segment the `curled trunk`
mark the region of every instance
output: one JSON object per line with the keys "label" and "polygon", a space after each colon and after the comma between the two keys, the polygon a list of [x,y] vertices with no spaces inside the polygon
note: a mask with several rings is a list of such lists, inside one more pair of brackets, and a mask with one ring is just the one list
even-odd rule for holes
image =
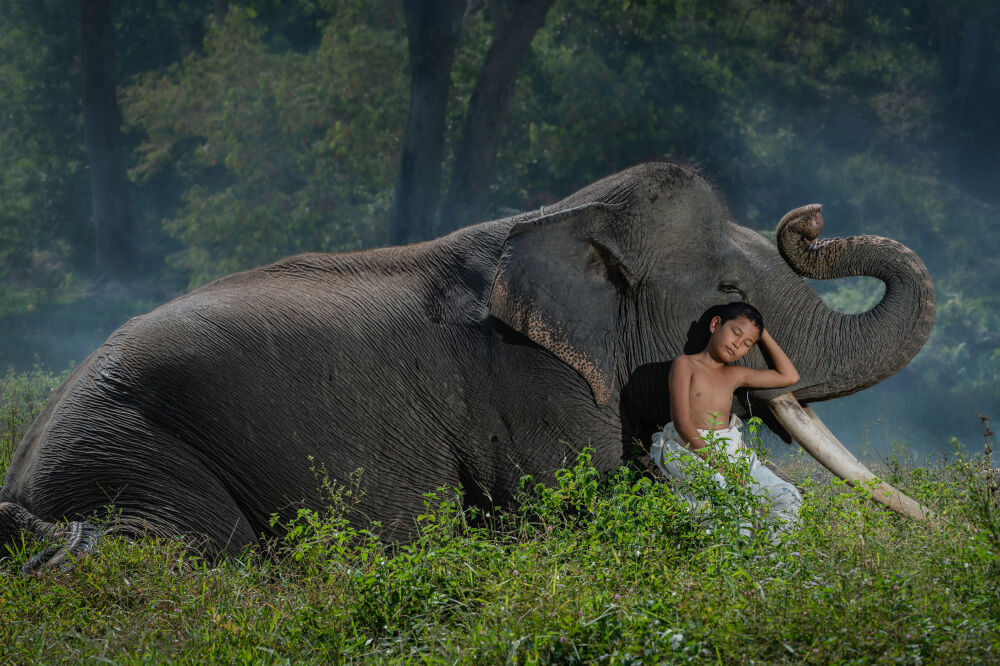
{"label": "curled trunk", "polygon": [[925,507],[878,478],[847,450],[808,407],[803,407],[798,401],[829,399],[858,391],[889,377],[907,364],[924,344],[933,324],[935,308],[935,291],[925,264],[910,250],[892,239],[875,236],[859,236],[818,240],[824,224],[820,204],[811,204],[788,212],[779,222],[776,235],[779,252],[790,267],[800,276],[816,279],[832,279],[857,276],[871,276],[885,283],[885,294],[879,303],[866,313],[845,315],[824,305],[810,292],[809,307],[819,315],[804,317],[815,324],[800,334],[810,337],[806,348],[827,350],[822,359],[823,370],[812,368],[814,376],[823,377],[819,383],[805,384],[794,392],[776,396],[771,392],[757,396],[765,399],[777,420],[808,453],[835,475],[853,485],[861,483],[871,484],[872,498],[899,513],[917,519],[926,519],[931,515]]}
{"label": "curled trunk", "polygon": [[776,233],[779,252],[791,268],[804,277],[818,279],[832,279],[857,276],[875,277],[885,283],[885,294],[877,306],[865,313],[849,315],[828,308],[826,323],[821,330],[826,339],[815,341],[815,348],[830,350],[830,359],[835,373],[824,383],[796,390],[799,400],[829,399],[858,391],[889,377],[907,364],[924,344],[933,324],[935,308],[935,291],[928,272],[922,261],[904,245],[887,238],[869,235],[817,240],[824,224],[820,205],[813,204],[790,211],[779,222]]}

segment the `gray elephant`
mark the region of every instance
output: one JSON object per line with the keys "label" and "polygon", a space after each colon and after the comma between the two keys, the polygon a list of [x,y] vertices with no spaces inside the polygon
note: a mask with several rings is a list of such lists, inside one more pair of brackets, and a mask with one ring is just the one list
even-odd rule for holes
{"label": "gray elephant", "polygon": [[[423,493],[442,485],[462,486],[471,505],[506,504],[525,473],[547,481],[588,444],[599,470],[612,470],[628,457],[634,438],[645,443],[668,419],[667,362],[681,353],[700,315],[714,305],[742,298],[756,305],[802,375],[797,386],[748,395],[758,414],[770,407],[785,429],[839,475],[855,482],[871,476],[800,404],[858,392],[898,371],[921,349],[933,322],[934,291],[925,267],[910,250],[891,240],[868,236],[817,241],[822,222],[818,205],[794,210],[778,223],[777,245],[734,222],[710,184],[689,168],[664,162],[637,166],[592,184],[554,206],[462,229],[432,242],[346,254],[306,254],[223,278],[127,322],[70,375],[19,443],[0,493],[0,540],[22,529],[50,535],[64,528],[54,521],[88,516],[113,504],[121,531],[186,536],[208,554],[234,553],[274,532],[268,517],[323,503],[311,466],[323,466],[333,479],[344,482],[351,471],[362,468],[360,517],[378,521],[390,535],[407,531],[422,508]],[[833,278],[871,275],[886,282],[886,295],[874,309],[861,315],[844,315],[828,308],[802,278]],[[922,508],[887,486],[890,505],[919,516]],[[744,362],[763,368],[764,360],[755,350]]]}

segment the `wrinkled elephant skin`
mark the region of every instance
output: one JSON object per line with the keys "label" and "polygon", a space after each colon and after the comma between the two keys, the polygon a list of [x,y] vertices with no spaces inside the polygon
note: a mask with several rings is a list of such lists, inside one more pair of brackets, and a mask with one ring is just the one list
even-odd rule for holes
{"label": "wrinkled elephant skin", "polygon": [[[766,325],[794,361],[803,379],[791,389],[805,402],[841,396],[878,382],[905,365],[925,341],[933,318],[935,296],[923,263],[899,243],[871,236],[818,241],[819,207],[798,208],[781,220],[777,247],[758,233],[735,224],[709,184],[685,166],[647,163],[599,181],[551,207],[469,227],[427,243],[347,254],[305,254],[216,281],[124,324],[66,380],[18,446],[0,494],[0,530],[27,529],[21,516],[32,514],[45,521],[85,517],[113,505],[121,532],[186,535],[207,553],[236,552],[273,531],[268,518],[323,504],[313,467],[342,484],[360,467],[363,497],[355,519],[379,521],[389,536],[406,534],[423,505],[423,493],[443,485],[462,486],[470,504],[507,503],[525,473],[547,481],[584,446],[593,446],[595,466],[608,471],[623,462],[634,437],[642,441],[669,419],[665,377],[670,360],[682,352],[699,317],[712,306],[745,297],[763,312]],[[868,314],[844,315],[827,308],[800,275],[825,278],[868,273],[886,281],[886,297]],[[763,391],[749,395],[761,408],[779,393]],[[765,367],[756,350],[742,362]]]}

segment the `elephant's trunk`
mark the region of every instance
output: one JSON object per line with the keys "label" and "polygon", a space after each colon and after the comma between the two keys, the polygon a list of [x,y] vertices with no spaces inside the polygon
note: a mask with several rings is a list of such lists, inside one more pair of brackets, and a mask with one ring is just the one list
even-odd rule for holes
{"label": "elephant's trunk", "polygon": [[880,480],[848,451],[825,426],[811,409],[800,405],[793,394],[787,393],[768,401],[770,408],[780,423],[800,444],[809,454],[835,475],[853,485],[860,483],[872,483],[872,497],[898,513],[921,520],[930,517],[930,512],[917,502],[885,482]]}
{"label": "elephant's trunk", "polygon": [[800,400],[833,398],[855,392],[877,383],[904,367],[922,347],[932,327],[935,310],[935,291],[928,272],[922,261],[907,247],[891,239],[875,236],[861,236],[817,240],[824,223],[819,204],[811,204],[788,212],[779,222],[776,233],[779,252],[792,269],[806,278],[829,279],[857,276],[871,276],[885,282],[885,293],[878,305],[864,314],[846,315],[829,308],[827,325],[823,327],[825,340],[816,340],[818,347],[829,350],[833,373],[828,381],[795,391]]}
{"label": "elephant's trunk", "polygon": [[817,241],[824,224],[820,205],[813,204],[790,211],[779,222],[776,233],[778,249],[785,261],[798,275],[815,279],[831,279],[856,276],[872,276],[885,283],[885,293],[879,304],[866,313],[846,315],[817,302],[814,307],[826,315],[819,326],[814,321],[804,333],[812,337],[812,348],[819,350],[825,365],[822,381],[767,400],[769,406],[780,423],[804,449],[832,473],[851,484],[873,483],[872,497],[899,513],[919,519],[927,518],[930,514],[923,506],[886,483],[879,480],[840,443],[809,408],[800,406],[799,400],[827,399],[853,393],[885,379],[905,366],[922,347],[932,327],[935,310],[935,292],[926,267],[914,253],[898,242],[878,236],[858,236]]}

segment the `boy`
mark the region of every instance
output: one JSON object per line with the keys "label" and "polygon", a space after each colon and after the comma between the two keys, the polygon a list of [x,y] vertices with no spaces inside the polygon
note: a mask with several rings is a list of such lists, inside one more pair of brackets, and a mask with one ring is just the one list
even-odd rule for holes
{"label": "boy", "polygon": [[[706,433],[712,429],[715,441],[725,440],[725,455],[731,459],[742,447],[741,421],[730,411],[734,390],[740,387],[775,388],[789,386],[799,381],[799,375],[788,357],[765,329],[760,312],[747,303],[733,302],[724,306],[720,315],[713,318],[708,326],[711,336],[705,349],[697,354],[679,356],[672,362],[669,378],[670,403],[672,422],[654,436],[650,453],[657,465],[669,477],[684,481],[685,475],[676,455],[691,450],[715,466],[710,457],[711,450],[706,448]],[[783,523],[796,522],[801,497],[793,485],[784,481],[761,464],[752,450],[747,450],[753,493],[770,500],[768,518]],[[774,365],[774,369],[758,370],[731,364],[746,354],[759,340]],[[716,481],[725,487],[725,479],[716,473]],[[685,496],[692,504],[694,498]]]}

